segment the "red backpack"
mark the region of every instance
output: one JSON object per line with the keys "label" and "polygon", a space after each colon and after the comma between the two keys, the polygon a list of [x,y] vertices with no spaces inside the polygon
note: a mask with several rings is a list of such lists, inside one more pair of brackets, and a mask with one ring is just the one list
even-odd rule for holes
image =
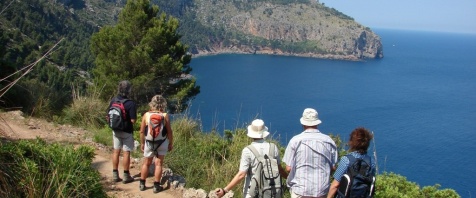
{"label": "red backpack", "polygon": [[163,142],[167,138],[166,134],[165,123],[165,115],[164,113],[152,112],[147,112],[148,116],[146,133],[145,138],[148,141],[157,142],[161,141]]}

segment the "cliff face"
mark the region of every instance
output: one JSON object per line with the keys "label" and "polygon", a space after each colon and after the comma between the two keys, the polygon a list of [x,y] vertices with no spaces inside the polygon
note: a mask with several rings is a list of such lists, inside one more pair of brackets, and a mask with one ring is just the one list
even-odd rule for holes
{"label": "cliff face", "polygon": [[196,21],[209,28],[222,29],[225,34],[231,34],[220,39],[211,39],[211,44],[203,48],[193,46],[195,54],[222,53],[244,53],[273,54],[354,60],[379,58],[383,58],[383,51],[379,36],[367,28],[362,26],[349,17],[333,9],[328,8],[317,2],[278,4],[260,1],[249,1],[244,4],[239,4],[224,0],[196,0],[192,9],[196,16]]}
{"label": "cliff face", "polygon": [[[180,23],[179,33],[183,36],[181,40],[190,47],[190,52],[196,56],[209,54],[230,53],[272,54],[281,55],[315,57],[321,58],[354,60],[383,58],[383,48],[379,37],[370,29],[359,24],[352,18],[334,9],[329,8],[314,0],[179,0],[169,1],[151,0],[152,3],[158,5],[161,11],[178,19]],[[85,18],[99,25],[113,25],[118,13],[125,4],[125,0],[87,0],[84,6],[92,13],[84,14]],[[97,12],[93,10],[105,10]]]}

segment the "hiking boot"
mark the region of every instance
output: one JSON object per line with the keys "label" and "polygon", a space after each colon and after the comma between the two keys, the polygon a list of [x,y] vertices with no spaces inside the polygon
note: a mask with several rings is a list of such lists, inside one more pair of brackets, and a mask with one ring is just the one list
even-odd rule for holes
{"label": "hiking boot", "polygon": [[140,180],[140,187],[139,185],[140,191],[144,191],[146,188],[145,184],[145,180]]}
{"label": "hiking boot", "polygon": [[153,191],[154,193],[158,193],[162,191],[163,189],[163,188],[160,184],[159,182],[154,182],[154,186]]}
{"label": "hiking boot", "polygon": [[123,178],[124,178],[122,182],[125,184],[129,183],[134,181],[134,179],[135,178],[131,177],[130,173],[124,173]]}
{"label": "hiking boot", "polygon": [[118,172],[114,172],[113,170],[113,182],[119,182],[123,180],[119,177],[119,176]]}

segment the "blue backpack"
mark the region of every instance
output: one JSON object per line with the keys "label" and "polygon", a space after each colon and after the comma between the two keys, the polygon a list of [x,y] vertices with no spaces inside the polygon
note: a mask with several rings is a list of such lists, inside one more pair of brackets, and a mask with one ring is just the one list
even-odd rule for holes
{"label": "blue backpack", "polygon": [[366,155],[363,159],[357,158],[350,154],[346,155],[349,160],[349,165],[347,170],[345,174],[341,178],[340,184],[336,196],[338,198],[370,198],[374,196],[375,189],[374,187],[376,179],[371,167],[370,156]]}

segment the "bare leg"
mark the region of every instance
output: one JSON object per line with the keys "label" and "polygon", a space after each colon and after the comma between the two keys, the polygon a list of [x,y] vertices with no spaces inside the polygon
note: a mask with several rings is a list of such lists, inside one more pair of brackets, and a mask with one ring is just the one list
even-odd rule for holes
{"label": "bare leg", "polygon": [[162,173],[162,168],[164,159],[164,155],[159,155],[156,159],[155,164],[156,168],[155,166],[155,175],[154,173],[155,178],[155,182],[159,182],[161,181]]}
{"label": "bare leg", "polygon": [[113,170],[118,170],[119,158],[121,151],[120,149],[114,149],[112,156]]}
{"label": "bare leg", "polygon": [[146,179],[148,175],[149,170],[149,166],[151,165],[153,158],[154,157],[149,157],[151,158],[144,158],[144,160],[141,170],[141,178],[142,180],[146,180]]}
{"label": "bare leg", "polygon": [[123,163],[124,171],[128,171],[130,167],[130,151],[124,151],[123,154]]}

